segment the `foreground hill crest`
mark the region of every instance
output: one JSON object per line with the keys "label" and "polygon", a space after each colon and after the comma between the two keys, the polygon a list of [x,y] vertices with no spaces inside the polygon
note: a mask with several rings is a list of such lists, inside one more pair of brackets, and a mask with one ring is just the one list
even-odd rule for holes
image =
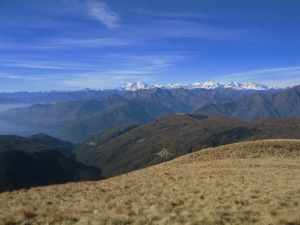
{"label": "foreground hill crest", "polygon": [[[17,224],[131,224],[212,224],[258,224],[283,225],[300,224],[300,194],[299,190],[300,170],[300,140],[278,140],[280,139],[238,143],[205,150],[187,155],[165,163],[98,182],[90,182],[72,183],[35,188],[25,191],[8,192],[0,194],[0,225]],[[227,160],[228,155],[233,156]]]}

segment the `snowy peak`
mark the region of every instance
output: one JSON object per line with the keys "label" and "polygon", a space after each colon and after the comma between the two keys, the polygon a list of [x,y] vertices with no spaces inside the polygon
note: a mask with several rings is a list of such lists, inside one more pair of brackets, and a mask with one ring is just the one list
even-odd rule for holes
{"label": "snowy peak", "polygon": [[240,90],[238,89],[242,89],[243,85],[239,83],[235,82],[231,82],[223,87],[228,88],[230,88]]}
{"label": "snowy peak", "polygon": [[126,90],[135,91],[139,89],[147,89],[152,88],[152,87],[144,83],[140,82],[130,82],[126,84],[125,83],[122,87],[116,88],[119,90]]}
{"label": "snowy peak", "polygon": [[204,84],[203,82],[202,88],[209,89],[224,88],[224,85],[220,83],[216,82],[218,83],[210,82],[205,82]]}
{"label": "snowy peak", "polygon": [[128,91],[135,91],[139,89],[148,89],[158,87],[158,88],[167,89],[174,89],[178,88],[191,89],[201,88],[208,89],[227,88],[231,88],[237,90],[266,90],[275,89],[279,89],[281,88],[274,87],[270,87],[265,85],[259,84],[256,82],[246,82],[242,84],[237,82],[231,82],[225,85],[221,83],[215,82],[208,82],[200,83],[198,82],[191,84],[172,83],[165,85],[157,84],[153,86],[151,86],[141,82],[132,82],[125,84],[121,87],[117,88],[117,90],[124,91],[124,90]]}
{"label": "snowy peak", "polygon": [[270,89],[268,86],[259,84],[255,82],[247,82],[243,84],[245,88],[249,89],[258,90],[266,90]]}
{"label": "snowy peak", "polygon": [[269,87],[265,85],[259,84],[256,82],[246,82],[242,84],[235,82],[230,82],[229,84],[225,85],[225,88],[230,88],[238,90],[264,90],[275,89],[279,89],[275,87]]}

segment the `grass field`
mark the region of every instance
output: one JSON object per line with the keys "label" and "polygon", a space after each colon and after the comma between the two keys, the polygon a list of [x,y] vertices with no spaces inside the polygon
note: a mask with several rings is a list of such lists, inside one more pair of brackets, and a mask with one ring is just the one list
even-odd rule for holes
{"label": "grass field", "polygon": [[56,185],[4,193],[0,194],[0,225],[24,224],[196,224],[280,224],[293,225],[300,224],[300,140],[267,140],[265,141],[245,142],[213,148],[190,154],[162,164],[102,181],[94,182],[69,183],[64,185]]}

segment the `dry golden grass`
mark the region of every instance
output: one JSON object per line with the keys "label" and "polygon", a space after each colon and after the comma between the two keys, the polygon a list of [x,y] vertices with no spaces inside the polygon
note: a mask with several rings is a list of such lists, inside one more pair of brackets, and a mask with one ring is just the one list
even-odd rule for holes
{"label": "dry golden grass", "polygon": [[273,224],[300,225],[300,140],[271,140],[263,141],[239,143],[205,150],[175,159],[169,162],[99,182],[70,183],[63,185],[56,185],[4,193],[0,194],[0,224],[105,224]]}

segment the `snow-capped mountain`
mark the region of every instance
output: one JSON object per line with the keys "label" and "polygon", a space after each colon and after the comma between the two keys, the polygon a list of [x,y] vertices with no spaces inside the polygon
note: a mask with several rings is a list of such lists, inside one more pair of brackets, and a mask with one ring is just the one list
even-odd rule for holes
{"label": "snow-capped mountain", "polygon": [[165,85],[157,84],[152,86],[141,82],[132,82],[125,84],[121,87],[117,88],[117,90],[122,91],[135,91],[139,89],[148,89],[158,87],[164,89],[173,89],[178,88],[191,89],[202,88],[206,89],[227,88],[231,88],[237,90],[264,90],[277,89],[281,89],[276,87],[259,84],[255,82],[246,82],[242,84],[240,83],[235,82],[231,82],[225,85],[221,83],[215,82],[209,82],[199,83],[199,82],[191,84],[172,83]]}
{"label": "snow-capped mountain", "polygon": [[122,86],[116,89],[122,91],[126,90],[135,91],[139,89],[149,89],[154,87],[152,85],[152,87],[144,83],[140,82],[130,82],[126,84],[125,84]]}
{"label": "snow-capped mountain", "polygon": [[[135,91],[141,89],[149,89],[159,87],[157,88],[166,89],[174,89],[178,88],[191,89],[201,88],[206,89],[229,88],[231,88],[237,90],[254,90],[261,91],[275,89],[285,89],[271,86],[263,85],[256,82],[246,82],[242,84],[237,82],[231,82],[227,84],[224,84],[216,82],[206,82],[202,83],[198,82],[190,84],[174,83],[172,83],[164,85],[160,84],[150,85],[140,82],[129,82],[117,88],[108,89],[86,88],[78,90],[79,91],[87,92],[90,91]],[[43,93],[64,92],[71,92],[73,91],[67,90],[44,90]]]}
{"label": "snow-capped mountain", "polygon": [[269,87],[265,85],[259,84],[255,82],[246,82],[242,84],[235,82],[231,82],[223,87],[228,88],[230,88],[238,90],[264,90],[275,89],[279,89],[275,87]]}

